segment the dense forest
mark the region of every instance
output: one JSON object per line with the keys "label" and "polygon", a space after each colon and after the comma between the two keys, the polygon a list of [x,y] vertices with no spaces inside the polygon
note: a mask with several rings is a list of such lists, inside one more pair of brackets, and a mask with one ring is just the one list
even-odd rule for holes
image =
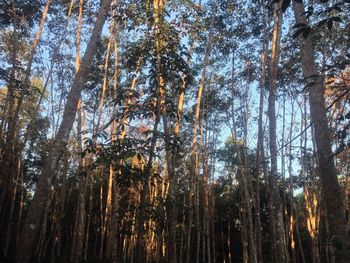
{"label": "dense forest", "polygon": [[35,262],[200,263],[267,262],[280,263],[350,263],[350,0],[48,0],[0,0],[0,262],[30,263]]}

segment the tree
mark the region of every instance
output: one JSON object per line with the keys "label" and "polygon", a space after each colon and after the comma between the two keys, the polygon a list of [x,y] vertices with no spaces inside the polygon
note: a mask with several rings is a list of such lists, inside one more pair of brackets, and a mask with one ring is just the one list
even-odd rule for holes
{"label": "tree", "polygon": [[89,72],[89,70],[105,20],[105,18],[109,10],[111,0],[106,0],[101,2],[101,6],[94,27],[90,40],[78,71],[73,81],[71,90],[68,96],[61,124],[59,129],[44,165],[41,175],[37,184],[35,193],[25,220],[19,243],[19,253],[17,257],[17,262],[28,262],[32,253],[33,246],[41,217],[44,210],[47,209],[47,202],[49,197],[49,193],[52,182],[55,179],[54,174],[68,141],[70,131],[71,131],[75,117],[78,103],[83,86]]}
{"label": "tree", "polygon": [[[307,86],[309,97],[311,118],[315,131],[315,139],[317,148],[316,152],[318,161],[318,171],[320,176],[323,196],[325,203],[325,208],[327,212],[327,218],[330,230],[332,243],[335,249],[336,262],[346,262],[350,260],[349,245],[349,236],[347,235],[346,224],[342,195],[337,176],[331,145],[330,134],[327,122],[324,99],[324,90],[323,81],[317,68],[315,61],[314,47],[312,41],[310,33],[308,36],[299,36],[300,46],[300,52],[303,68],[304,78],[307,82]],[[293,0],[293,6],[295,18],[297,23],[301,23],[307,26],[308,24],[305,15],[304,4]]]}
{"label": "tree", "polygon": [[[134,0],[116,1],[84,0],[48,1],[7,0],[0,5],[0,262],[136,262],[163,263],[274,262],[343,262],[348,256],[346,228],[349,224],[349,140],[350,136],[348,44],[349,4],[345,1],[310,1],[305,11],[299,0],[261,1],[192,1]],[[295,8],[296,25],[292,25],[292,1]],[[81,60],[81,50],[86,48],[85,54]]]}

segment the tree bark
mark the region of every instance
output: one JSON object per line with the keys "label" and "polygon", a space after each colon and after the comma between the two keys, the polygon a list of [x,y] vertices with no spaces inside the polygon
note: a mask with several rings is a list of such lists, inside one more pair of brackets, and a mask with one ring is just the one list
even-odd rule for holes
{"label": "tree bark", "polygon": [[18,253],[16,260],[20,263],[29,262],[32,254],[32,250],[42,214],[47,202],[52,182],[55,177],[55,173],[59,162],[68,142],[70,132],[72,128],[77,110],[78,102],[80,98],[83,86],[89,74],[90,68],[97,46],[108,11],[110,6],[111,0],[103,0],[101,4],[91,37],[89,42],[80,67],[73,81],[71,90],[68,95],[61,124],[59,129],[44,165],[41,175],[37,184],[34,196],[29,208],[27,216],[25,220],[20,239],[19,246],[17,249]]}
{"label": "tree bark", "polygon": [[[266,171],[265,165],[261,162],[265,163],[264,144],[263,114],[264,108],[264,94],[266,77],[267,55],[268,41],[267,37],[264,37],[261,58],[261,76],[259,88],[260,89],[259,100],[259,108],[258,131],[257,153],[256,182],[256,203],[255,226],[255,233],[257,256],[257,261],[262,263],[262,249],[261,230],[262,230],[260,218],[260,175],[264,173],[264,177],[267,176]],[[266,33],[267,29],[267,25],[266,24],[265,32]]]}
{"label": "tree bark", "polygon": [[[310,33],[306,38],[305,38],[299,35],[300,49],[304,77],[307,82],[307,89],[309,96],[311,119],[313,123],[315,131],[314,136],[316,144],[316,154],[318,162],[318,171],[321,183],[321,187],[322,195],[324,199],[326,207],[326,215],[329,225],[329,229],[333,246],[335,251],[336,262],[350,262],[350,244],[345,217],[342,195],[337,176],[337,172],[334,163],[331,145],[330,133],[327,121],[327,117],[325,109],[323,81],[317,68],[315,60],[315,53]],[[304,4],[293,0],[293,6],[296,23],[302,23],[308,26],[305,14]]]}
{"label": "tree bark", "polygon": [[273,35],[272,48],[270,72],[268,108],[269,122],[270,155],[271,159],[271,168],[269,180],[269,190],[270,194],[269,201],[269,213],[271,237],[271,250],[273,254],[273,262],[285,262],[287,260],[284,247],[284,230],[283,217],[281,203],[281,199],[276,188],[277,168],[277,157],[276,114],[275,106],[276,96],[277,73],[280,47],[282,22],[281,4],[277,3],[274,6],[274,20]]}
{"label": "tree bark", "polygon": [[[71,256],[70,260],[76,263],[80,262],[83,246],[85,230],[86,212],[86,203],[87,181],[87,175],[85,169],[85,162],[84,157],[81,157],[79,167],[79,192],[78,196],[77,209],[75,221],[75,228],[73,234],[73,238]],[[76,59],[75,64],[76,72],[78,72],[80,65],[80,52],[81,32],[82,26],[83,8],[83,4],[84,0],[79,0],[79,4],[78,23],[76,37]],[[78,148],[79,152],[83,152],[83,134],[87,131],[82,129],[83,117],[82,115],[84,110],[82,106],[82,100],[80,99],[78,103],[77,131],[78,133]]]}

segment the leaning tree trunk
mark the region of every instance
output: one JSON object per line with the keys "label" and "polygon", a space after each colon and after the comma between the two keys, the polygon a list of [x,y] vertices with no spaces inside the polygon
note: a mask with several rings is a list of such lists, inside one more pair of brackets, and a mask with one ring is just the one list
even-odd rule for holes
{"label": "leaning tree trunk", "polygon": [[[310,34],[305,38],[300,36],[299,40],[301,45],[300,50],[304,76],[307,83],[307,88],[309,96],[311,119],[313,123],[315,131],[314,135],[316,144],[316,154],[318,161],[318,170],[321,183],[321,187],[322,195],[324,199],[326,207],[326,214],[329,225],[329,230],[331,234],[332,243],[335,250],[336,262],[350,262],[350,239],[347,233],[347,226],[344,211],[342,195],[338,180],[332,152],[330,135],[325,108],[323,82],[316,65],[314,47],[311,39]],[[293,6],[295,18],[297,23],[301,23],[308,27],[308,23],[305,16],[304,4],[293,0]]]}
{"label": "leaning tree trunk", "polygon": [[22,263],[29,262],[32,252],[33,245],[34,243],[42,214],[47,202],[49,193],[59,161],[68,142],[70,132],[74,122],[78,104],[83,86],[89,74],[90,68],[102,30],[111,2],[111,0],[103,0],[100,7],[90,40],[78,71],[74,78],[71,90],[68,95],[61,124],[45,163],[39,180],[36,187],[36,191],[28,211],[28,213],[24,223],[18,249],[17,262]]}

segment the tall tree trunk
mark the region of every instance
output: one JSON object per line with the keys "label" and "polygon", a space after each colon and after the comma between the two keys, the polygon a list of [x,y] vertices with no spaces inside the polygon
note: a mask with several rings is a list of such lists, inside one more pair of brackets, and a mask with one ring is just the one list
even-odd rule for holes
{"label": "tall tree trunk", "polygon": [[206,256],[207,260],[206,261],[207,263],[211,263],[212,262],[211,251],[210,244],[211,246],[210,237],[210,219],[211,221],[209,209],[210,209],[210,196],[209,175],[209,159],[208,154],[206,151],[204,154],[203,168],[204,178],[204,193],[203,191],[204,197],[204,217],[203,215],[204,221],[204,235],[206,247],[205,246],[206,252]]}
{"label": "tall tree trunk", "polygon": [[[303,69],[304,77],[307,82],[307,87],[309,98],[311,118],[315,131],[314,136],[316,144],[316,154],[318,162],[318,170],[321,183],[321,190],[325,203],[327,220],[329,224],[329,230],[331,234],[331,239],[335,250],[336,262],[350,262],[350,241],[347,232],[347,227],[344,210],[342,195],[338,180],[332,152],[330,135],[325,108],[323,80],[322,79],[316,65],[314,48],[310,33],[305,39],[300,35],[299,40],[301,45],[300,50]],[[293,0],[293,7],[296,22],[308,25],[305,14],[304,4]]]}
{"label": "tall tree trunk", "polygon": [[[81,157],[79,168],[79,192],[78,199],[76,216],[75,221],[75,228],[73,234],[72,251],[70,260],[76,263],[80,262],[83,246],[85,230],[86,212],[86,203],[87,181],[87,175],[85,169],[85,162],[84,157]],[[83,4],[84,0],[79,0],[79,4],[78,23],[76,37],[76,59],[75,64],[76,72],[78,72],[80,65],[80,49],[81,35],[83,12]],[[78,103],[77,131],[78,133],[78,148],[79,152],[83,152],[83,145],[84,141],[83,138],[86,130],[81,128],[85,125],[83,125],[83,113],[82,100],[80,99]]]}
{"label": "tall tree trunk", "polygon": [[152,171],[153,160],[155,156],[155,152],[158,135],[158,127],[160,122],[161,110],[160,112],[161,104],[161,99],[158,92],[158,96],[156,104],[155,115],[155,120],[152,135],[151,143],[148,154],[149,154],[149,158],[146,166],[144,179],[143,180],[143,185],[142,190],[140,196],[140,202],[138,212],[137,224],[136,233],[136,262],[141,263],[145,262],[146,257],[145,252],[146,254],[145,243],[145,230],[144,225],[146,217],[147,199],[148,194],[149,196],[149,179],[151,175]]}
{"label": "tall tree trunk", "polygon": [[155,156],[155,149],[158,136],[157,134],[160,121],[161,114],[162,114],[161,110],[163,102],[162,103],[164,92],[164,84],[161,79],[159,68],[160,61],[158,57],[159,55],[160,43],[159,34],[161,29],[159,27],[160,20],[162,20],[164,8],[164,0],[153,0],[153,7],[154,25],[153,32],[155,36],[155,44],[154,49],[157,55],[157,60],[156,64],[157,70],[157,85],[156,90],[157,96],[155,114],[155,120],[152,134],[151,145],[149,149],[149,158],[146,166],[142,189],[140,197],[140,201],[138,214],[138,218],[136,233],[136,263],[144,263],[146,259],[145,230],[144,226],[146,217],[147,199],[150,191],[149,186],[149,180],[151,177],[152,170],[153,160]]}
{"label": "tall tree trunk", "polygon": [[[191,261],[191,243],[192,233],[193,213],[193,194],[192,192],[194,187],[194,183],[193,176],[191,175],[189,179],[189,188],[187,193],[188,195],[188,199],[187,204],[188,208],[187,223],[187,228],[186,232],[187,236],[186,245],[186,263],[190,263]],[[194,169],[194,167],[190,167],[190,170]],[[194,172],[190,172],[191,174],[194,174]]]}
{"label": "tall tree trunk", "polygon": [[292,153],[292,143],[294,122],[294,116],[295,112],[294,107],[294,102],[292,102],[291,113],[290,125],[289,138],[289,158],[288,163],[289,185],[289,201],[290,203],[289,208],[290,212],[288,221],[289,225],[289,239],[291,254],[291,262],[293,263],[297,263],[296,256],[295,239],[294,234],[294,230],[296,226],[296,216],[294,206],[294,190],[293,192],[294,183],[292,171],[292,167],[293,163],[292,162],[293,158]]}
{"label": "tall tree trunk", "polygon": [[90,68],[97,46],[108,11],[110,6],[111,0],[103,0],[101,4],[91,37],[89,42],[80,67],[73,81],[71,90],[68,95],[67,102],[65,107],[61,124],[59,129],[44,165],[41,175],[37,184],[35,194],[28,210],[27,216],[25,220],[18,248],[17,262],[22,263],[28,262],[31,258],[33,245],[40,222],[41,216],[46,205],[52,182],[55,177],[55,173],[59,162],[68,142],[70,132],[72,128],[76,113],[78,104],[83,86],[89,74]]}
{"label": "tall tree trunk", "polygon": [[[210,55],[212,46],[213,34],[214,17],[216,12],[216,6],[212,12],[211,16],[211,20],[209,28],[208,42],[205,50],[204,59],[201,77],[198,90],[197,99],[195,110],[195,116],[193,130],[193,139],[191,148],[192,150],[191,158],[193,167],[191,167],[190,172],[192,178],[189,180],[193,180],[193,184],[195,191],[194,196],[196,197],[193,198],[196,212],[196,221],[197,241],[196,252],[196,262],[199,263],[200,236],[200,232],[199,211],[199,202],[198,198],[199,194],[199,181],[198,175],[199,171],[199,160],[197,140],[197,136],[198,126],[200,119],[200,111],[201,107],[202,95],[204,91],[204,87],[206,79],[206,73],[209,62]],[[187,248],[188,254],[187,256],[189,260],[190,248]]]}
{"label": "tall tree trunk", "polygon": [[277,157],[276,114],[275,106],[276,96],[277,73],[279,57],[282,22],[282,11],[279,3],[274,3],[274,19],[273,36],[270,72],[269,91],[269,103],[268,107],[269,123],[270,154],[271,158],[271,168],[269,182],[269,216],[270,222],[271,246],[274,262],[286,262],[286,259],[284,243],[284,230],[283,217],[281,203],[281,199],[279,195],[279,191],[276,189],[277,167]]}
{"label": "tall tree trunk", "polygon": [[[243,140],[244,144],[243,143],[244,148],[243,149],[239,143],[239,140],[237,136],[237,129],[235,113],[235,98],[234,100],[236,86],[235,85],[235,54],[233,51],[232,60],[231,87],[231,94],[232,98],[231,105],[231,114],[232,122],[231,135],[235,142],[236,146],[238,166],[239,166],[239,179],[238,179],[241,184],[242,189],[241,191],[243,208],[241,213],[242,219],[244,223],[243,226],[242,235],[244,260],[254,263],[257,262],[256,245],[254,238],[254,231],[252,213],[252,207],[251,202],[252,194],[250,191],[250,177],[249,170],[247,169],[248,165],[247,154],[245,149],[247,141],[247,110],[248,112],[247,104],[248,90],[249,86],[246,87],[246,91],[244,93],[242,105],[244,110],[243,123],[243,132],[244,136]],[[248,68],[248,76],[250,74]]]}
{"label": "tall tree trunk", "polygon": [[265,24],[265,36],[263,40],[263,44],[261,58],[261,74],[259,88],[260,92],[259,97],[259,108],[258,131],[257,153],[256,184],[256,203],[255,226],[255,232],[257,255],[257,261],[262,263],[262,249],[261,230],[262,230],[260,218],[260,175],[264,173],[264,177],[268,176],[265,173],[267,169],[261,166],[265,166],[264,141],[263,117],[264,107],[264,96],[266,76],[267,57],[268,39],[266,36],[267,26]]}
{"label": "tall tree trunk", "polygon": [[114,28],[114,24],[113,23],[112,27],[108,41],[106,55],[104,63],[104,74],[102,88],[101,92],[101,96],[99,105],[97,121],[96,130],[95,132],[99,132],[99,129],[101,125],[101,121],[102,117],[104,104],[106,93],[108,77],[109,60],[111,47],[113,39],[112,32],[114,31],[113,26]]}
{"label": "tall tree trunk", "polygon": [[[118,215],[120,194],[120,190],[114,170],[114,163],[110,164],[110,172],[112,179],[112,189],[113,191],[112,196],[112,200],[111,217],[110,221],[108,225],[109,230],[109,234],[107,235],[106,244],[106,259],[110,262],[116,262],[117,258],[117,241],[118,219]],[[114,60],[113,93],[113,97],[116,101],[117,97],[118,72],[118,32],[115,32],[116,30],[112,31],[112,33],[114,36]],[[111,132],[111,136],[112,142],[115,142],[117,139],[116,133],[117,123],[115,119],[112,123]],[[115,115],[116,109],[114,105],[113,114],[113,119]],[[118,177],[121,173],[117,173]],[[121,138],[124,139],[125,135]],[[118,27],[116,27],[117,31],[118,31]]]}
{"label": "tall tree trunk", "polygon": [[[157,35],[156,40],[157,64],[157,83],[159,87],[162,104],[161,109],[163,118],[163,122],[165,138],[165,157],[167,164],[167,168],[169,180],[169,191],[167,205],[167,218],[168,228],[167,251],[167,262],[172,263],[176,263],[177,261],[176,227],[177,223],[177,209],[176,205],[177,191],[177,178],[175,173],[176,157],[176,153],[171,151],[170,138],[170,130],[168,124],[168,120],[166,106],[165,82],[162,73],[161,57],[163,52],[163,41],[159,38],[162,27],[164,16],[164,0],[154,0],[154,16],[155,30]],[[176,132],[179,133],[179,123],[181,115],[184,96],[184,91],[185,87],[181,90],[178,112],[179,116],[176,125]]]}
{"label": "tall tree trunk", "polygon": [[199,190],[200,192],[199,185],[200,187],[199,178],[199,166],[200,164],[199,155],[198,152],[196,156],[195,163],[196,171],[194,179],[194,202],[195,216],[196,236],[195,258],[195,262],[198,263],[200,262],[200,252],[201,232],[200,211],[199,206],[199,201],[200,203],[199,196]]}

